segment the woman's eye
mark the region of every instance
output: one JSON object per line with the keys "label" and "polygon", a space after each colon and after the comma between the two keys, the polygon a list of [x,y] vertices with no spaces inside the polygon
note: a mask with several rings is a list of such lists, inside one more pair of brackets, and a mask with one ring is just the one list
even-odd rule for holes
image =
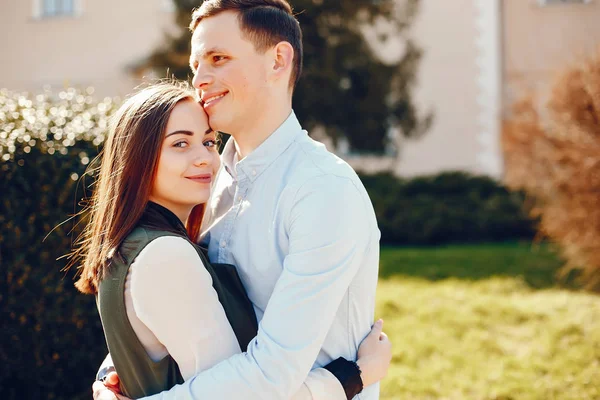
{"label": "woman's eye", "polygon": [[188,146],[188,143],[185,141],[180,141],[175,143],[174,142],[173,147],[181,148],[184,148]]}
{"label": "woman's eye", "polygon": [[208,140],[204,142],[203,141],[204,146],[209,147],[215,147],[216,145],[216,140]]}

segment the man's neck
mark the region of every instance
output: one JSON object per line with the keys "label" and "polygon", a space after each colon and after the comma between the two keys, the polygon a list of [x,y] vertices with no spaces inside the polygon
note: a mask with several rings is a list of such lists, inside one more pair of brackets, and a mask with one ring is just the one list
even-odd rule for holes
{"label": "man's neck", "polygon": [[266,140],[285,122],[292,112],[291,101],[287,104],[284,104],[279,106],[275,105],[270,109],[265,111],[266,118],[256,117],[257,123],[238,133],[232,135],[235,141],[235,147],[240,161],[247,156],[257,148]]}

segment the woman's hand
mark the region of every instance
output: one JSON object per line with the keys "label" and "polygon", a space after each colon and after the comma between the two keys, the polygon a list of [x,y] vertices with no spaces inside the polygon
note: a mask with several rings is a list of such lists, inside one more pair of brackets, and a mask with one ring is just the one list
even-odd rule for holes
{"label": "woman's hand", "polygon": [[361,343],[358,350],[358,355],[357,364],[361,371],[361,378],[363,382],[363,386],[366,387],[383,379],[387,374],[392,357],[391,344],[386,334],[382,332],[383,326],[383,320],[379,319],[373,326],[371,331]]}
{"label": "woman's hand", "polygon": [[95,381],[92,387],[93,395],[94,400],[121,400],[126,398],[122,396],[120,391],[119,384],[120,382],[117,373],[113,371],[107,375],[105,380],[101,381]]}

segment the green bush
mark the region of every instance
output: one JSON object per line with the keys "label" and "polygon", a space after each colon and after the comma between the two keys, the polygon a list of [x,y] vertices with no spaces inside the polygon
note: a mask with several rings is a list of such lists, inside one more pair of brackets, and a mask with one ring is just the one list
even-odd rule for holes
{"label": "green bush", "polygon": [[389,174],[360,176],[373,202],[382,236],[382,243],[400,245],[429,245],[458,242],[485,242],[530,239],[534,236],[534,223],[528,216],[523,206],[525,197],[520,193],[511,192],[492,179],[484,176],[474,176],[461,172],[447,172],[436,175],[407,179],[397,178]]}
{"label": "green bush", "polygon": [[47,93],[35,97],[0,90],[0,318],[2,322],[0,333],[0,391],[3,399],[91,399],[90,385],[97,367],[107,352],[93,297],[79,294],[73,286],[74,271],[60,272],[67,262],[56,258],[69,253],[74,235],[68,234],[76,225],[72,221],[59,225],[79,210],[76,199],[82,198],[85,189],[82,177],[88,163],[95,157],[104,139],[108,117],[115,109],[115,103],[110,99],[95,103],[88,93],[71,89],[55,95]]}

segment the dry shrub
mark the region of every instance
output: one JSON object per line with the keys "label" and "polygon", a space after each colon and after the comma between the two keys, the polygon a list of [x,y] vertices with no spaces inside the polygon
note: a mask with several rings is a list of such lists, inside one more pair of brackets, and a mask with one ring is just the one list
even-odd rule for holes
{"label": "dry shrub", "polygon": [[525,191],[533,200],[532,214],[540,219],[540,233],[547,236],[558,244],[567,262],[563,274],[576,269],[581,271],[580,278],[587,288],[600,291],[600,62],[600,54],[562,71],[555,81],[547,105],[542,109],[536,106],[532,96],[524,98],[513,107],[511,116],[504,123],[502,139],[506,166],[505,181],[510,188]]}

